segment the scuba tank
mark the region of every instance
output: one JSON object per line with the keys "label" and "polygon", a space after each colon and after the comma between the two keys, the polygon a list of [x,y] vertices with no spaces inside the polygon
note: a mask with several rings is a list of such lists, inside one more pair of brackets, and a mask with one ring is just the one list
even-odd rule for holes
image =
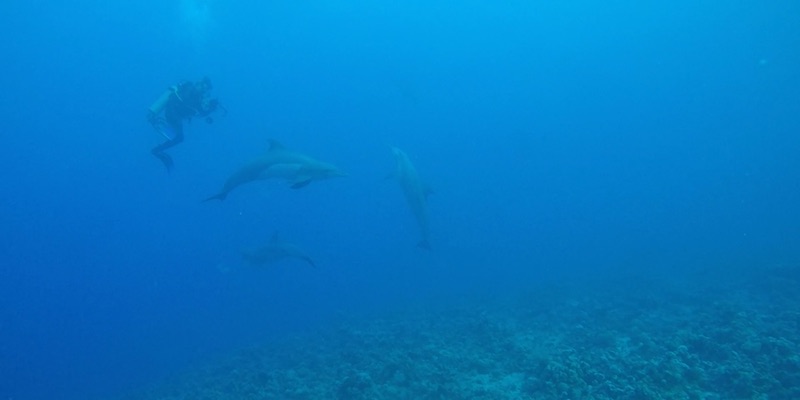
{"label": "scuba tank", "polygon": [[154,115],[158,115],[166,106],[169,101],[171,96],[173,95],[182,102],[181,93],[184,93],[187,89],[193,85],[187,81],[180,81],[177,85],[173,85],[163,92],[155,102],[149,107],[149,111]]}
{"label": "scuba tank", "polygon": [[180,99],[177,94],[178,86],[172,86],[163,92],[159,97],[148,109],[148,120],[155,130],[165,137],[168,140],[173,140],[176,136],[174,130],[163,117],[158,116],[164,109],[170,100],[170,98],[173,94]]}
{"label": "scuba tank", "polygon": [[165,90],[153,104],[149,107],[149,111],[155,115],[158,115],[165,107],[171,95],[176,91],[176,87],[170,87],[169,89]]}

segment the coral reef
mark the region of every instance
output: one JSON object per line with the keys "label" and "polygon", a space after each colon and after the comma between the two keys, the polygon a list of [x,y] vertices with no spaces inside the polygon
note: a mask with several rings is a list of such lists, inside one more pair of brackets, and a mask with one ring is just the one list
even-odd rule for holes
{"label": "coral reef", "polygon": [[149,400],[294,399],[486,399],[796,399],[800,396],[800,296],[797,292],[800,275],[794,271],[762,272],[759,276],[706,286],[634,282],[564,285],[560,287],[539,288],[524,296],[492,302],[466,302],[437,312],[423,307],[372,318],[350,319],[319,332],[242,351],[225,360],[189,372],[174,381],[127,398]]}

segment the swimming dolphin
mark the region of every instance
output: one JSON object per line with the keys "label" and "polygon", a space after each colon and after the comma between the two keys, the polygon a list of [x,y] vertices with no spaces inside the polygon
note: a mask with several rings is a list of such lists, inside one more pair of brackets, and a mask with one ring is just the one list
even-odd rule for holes
{"label": "swimming dolphin", "polygon": [[242,250],[243,260],[253,265],[266,265],[271,264],[286,258],[297,258],[308,263],[313,267],[317,267],[312,259],[296,245],[280,240],[276,232],[272,237],[269,242],[262,246],[254,249],[246,249]]}
{"label": "swimming dolphin", "polygon": [[244,184],[258,180],[262,180],[274,178],[286,180],[293,189],[301,188],[313,181],[335,177],[346,176],[336,166],[316,160],[306,155],[289,150],[275,140],[270,140],[270,148],[264,155],[250,162],[235,172],[228,178],[220,192],[204,200],[224,200],[230,191]]}
{"label": "swimming dolphin", "polygon": [[394,155],[396,163],[396,169],[392,176],[398,180],[403,190],[408,204],[418,223],[421,234],[421,239],[417,246],[430,250],[429,237],[429,230],[427,204],[427,196],[432,193],[429,187],[422,182],[418,173],[406,154],[401,150],[392,146],[392,151]]}

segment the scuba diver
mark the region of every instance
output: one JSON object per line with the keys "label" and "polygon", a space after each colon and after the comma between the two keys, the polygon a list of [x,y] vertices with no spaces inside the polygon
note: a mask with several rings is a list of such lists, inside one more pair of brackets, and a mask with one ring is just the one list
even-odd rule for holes
{"label": "scuba diver", "polygon": [[[153,148],[150,152],[164,164],[169,172],[173,166],[172,158],[164,151],[184,141],[182,120],[191,121],[192,117],[204,117],[206,122],[210,124],[214,122],[210,115],[218,109],[222,109],[224,113],[228,113],[216,98],[210,98],[209,93],[213,87],[208,76],[196,82],[183,81],[169,88],[149,107],[147,119],[154,128],[168,140]],[[163,112],[163,116],[159,115]]]}

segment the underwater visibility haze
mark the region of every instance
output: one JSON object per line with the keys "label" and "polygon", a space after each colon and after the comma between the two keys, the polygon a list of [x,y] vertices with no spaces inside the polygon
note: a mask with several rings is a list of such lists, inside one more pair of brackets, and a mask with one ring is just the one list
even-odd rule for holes
{"label": "underwater visibility haze", "polygon": [[[0,399],[567,399],[792,399],[800,396],[800,332],[798,325],[800,267],[800,3],[792,1],[435,1],[325,0],[242,2],[207,0],[115,2],[91,0],[79,2],[6,1],[0,7],[0,113],[2,117],[0,239]],[[182,122],[184,141],[160,153],[151,150],[176,132],[163,135],[148,123],[148,107],[180,81],[198,82],[207,76],[220,109]]]}

